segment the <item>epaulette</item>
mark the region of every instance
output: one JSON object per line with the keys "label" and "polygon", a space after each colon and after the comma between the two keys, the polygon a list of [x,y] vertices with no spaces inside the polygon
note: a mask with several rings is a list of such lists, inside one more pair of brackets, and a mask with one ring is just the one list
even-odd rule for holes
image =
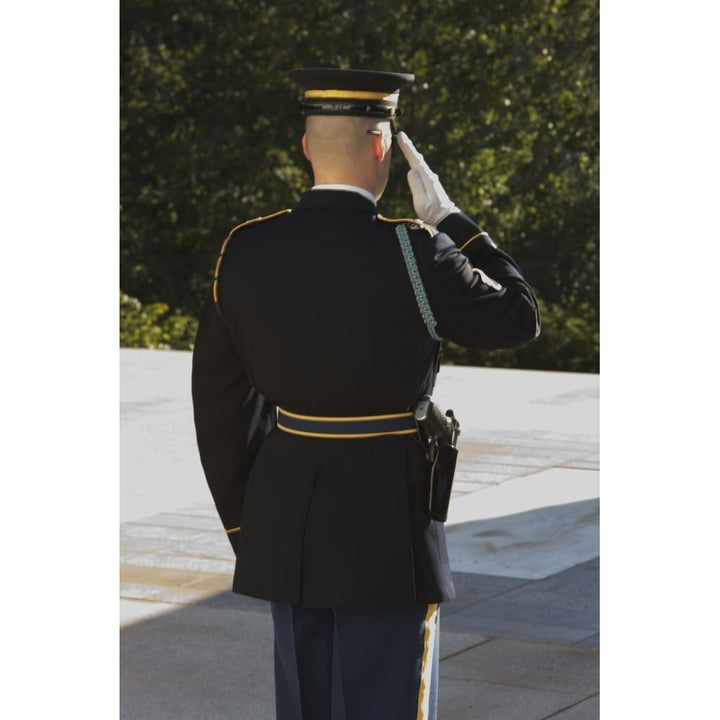
{"label": "epaulette", "polygon": [[212,290],[213,300],[218,311],[222,315],[219,305],[219,282],[222,265],[229,241],[240,230],[246,227],[287,214],[292,211],[289,209],[285,209],[269,215],[259,217],[244,222],[234,227],[229,233],[223,243],[215,268]]}
{"label": "epaulette", "polygon": [[421,220],[416,218],[415,219],[409,218],[388,218],[378,213],[377,218],[381,221],[392,224],[407,224],[414,225],[423,229],[433,237],[437,232],[430,226]]}

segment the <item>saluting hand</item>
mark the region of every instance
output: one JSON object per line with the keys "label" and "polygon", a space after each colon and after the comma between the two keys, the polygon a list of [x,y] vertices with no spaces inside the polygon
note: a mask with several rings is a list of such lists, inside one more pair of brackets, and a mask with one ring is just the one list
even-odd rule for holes
{"label": "saluting hand", "polygon": [[419,219],[431,225],[436,226],[448,215],[459,210],[450,199],[440,183],[438,175],[432,172],[422,156],[416,149],[406,134],[401,131],[397,137],[397,143],[404,155],[410,167],[407,176],[408,184],[412,193],[414,207]]}

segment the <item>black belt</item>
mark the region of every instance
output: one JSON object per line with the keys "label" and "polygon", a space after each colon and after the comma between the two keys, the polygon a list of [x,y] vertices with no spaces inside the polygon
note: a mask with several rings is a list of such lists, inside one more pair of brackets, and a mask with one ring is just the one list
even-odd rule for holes
{"label": "black belt", "polygon": [[417,432],[417,426],[412,412],[382,415],[351,417],[325,417],[301,415],[278,408],[278,428],[288,433],[309,437],[337,439],[360,439],[390,435],[409,435]]}

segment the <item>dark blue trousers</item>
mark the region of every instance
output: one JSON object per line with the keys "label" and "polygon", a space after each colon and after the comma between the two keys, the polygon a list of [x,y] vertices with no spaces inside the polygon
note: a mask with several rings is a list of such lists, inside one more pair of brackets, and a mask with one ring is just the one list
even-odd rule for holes
{"label": "dark blue trousers", "polygon": [[436,720],[437,708],[439,606],[435,604],[396,608],[361,607],[307,608],[278,603],[271,603],[275,633],[275,675],[277,720]]}

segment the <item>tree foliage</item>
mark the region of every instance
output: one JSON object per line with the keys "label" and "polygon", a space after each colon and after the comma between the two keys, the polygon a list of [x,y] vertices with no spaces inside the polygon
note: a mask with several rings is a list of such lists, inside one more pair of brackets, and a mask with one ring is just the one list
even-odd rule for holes
{"label": "tree foliage", "polygon": [[170,311],[170,307],[165,303],[155,302],[144,306],[137,298],[133,298],[120,291],[120,343],[122,347],[165,349],[189,349],[193,344],[198,325],[197,320],[193,317]]}
{"label": "tree foliage", "polygon": [[[332,66],[398,70],[416,73],[416,83],[403,91],[401,127],[408,132],[454,200],[516,258],[542,301],[544,326],[542,338],[519,350],[479,354],[448,344],[444,357],[451,362],[583,371],[598,371],[599,205],[599,25],[597,0],[519,0],[484,3],[473,0],[393,0],[241,2],[234,0],[122,0],[121,15],[121,288],[142,303],[165,303],[176,312],[194,317],[208,288],[218,249],[229,229],[244,220],[294,205],[312,179],[299,145],[303,125],[297,107],[298,92],[285,75],[292,66]],[[387,216],[413,214],[402,156],[396,152],[392,179],[379,208]]]}

